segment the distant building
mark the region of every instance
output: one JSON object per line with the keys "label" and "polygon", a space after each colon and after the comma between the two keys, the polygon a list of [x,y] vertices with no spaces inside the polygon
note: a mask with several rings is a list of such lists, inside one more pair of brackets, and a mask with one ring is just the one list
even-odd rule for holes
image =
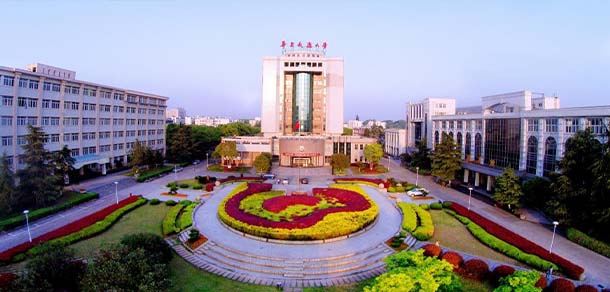
{"label": "distant building", "polygon": [[251,165],[255,158],[262,152],[268,152],[278,159],[281,166],[321,167],[330,163],[330,157],[335,153],[343,153],[349,156],[351,162],[364,161],[364,146],[375,142],[374,139],[356,136],[340,136],[343,132],[343,59],[326,57],[326,45],[300,44],[292,43],[289,47],[284,41],[282,56],[263,57],[263,73],[261,125],[262,137],[243,137],[223,138],[223,141],[236,141],[239,153],[239,164]]}
{"label": "distant building", "polygon": [[143,144],[161,152],[165,152],[165,114],[168,97],[84,81],[76,80],[76,72],[52,66],[37,63],[27,66],[27,70],[0,66],[0,94],[2,101],[0,107],[2,144],[0,146],[0,153],[6,153],[8,161],[14,170],[24,168],[24,162],[18,157],[25,152],[21,147],[26,144],[27,125],[41,126],[46,135],[45,148],[49,151],[57,151],[67,144],[75,161],[74,167],[83,171],[85,167],[106,174],[107,169],[127,164],[129,152],[137,139]]}
{"label": "distant building", "polygon": [[384,150],[386,154],[393,156],[398,156],[401,154],[406,153],[407,149],[406,148],[406,129],[386,129],[384,132],[384,139],[385,143]]}
{"label": "distant building", "polygon": [[207,126],[216,127],[220,125],[228,124],[232,122],[232,120],[228,118],[215,117],[211,117],[205,116],[207,117],[196,117],[194,120],[194,124],[197,125],[202,125]]}
{"label": "distant building", "polygon": [[363,126],[363,122],[359,120],[349,120],[347,124],[347,128],[353,129],[362,128]]}
{"label": "distant building", "polygon": [[[476,112],[477,107],[455,109],[455,100],[426,100],[420,103],[409,103],[407,109],[407,126],[408,146],[425,136],[432,148],[441,141],[443,134],[448,134],[456,143],[460,149],[464,171],[463,179],[465,183],[483,187],[488,191],[493,191],[496,177],[502,173],[503,168],[510,166],[515,169],[520,176],[545,176],[557,170],[557,163],[564,155],[566,142],[579,130],[590,129],[601,142],[605,142],[605,136],[610,120],[610,105],[566,108],[560,108],[560,101],[559,97],[535,93],[526,90],[522,91],[482,97],[480,110]],[[446,107],[438,107],[442,103]]]}
{"label": "distant building", "polygon": [[185,121],[186,113],[185,109],[178,107],[180,108],[168,108],[166,112],[166,119],[172,123],[177,124],[185,124]]}
{"label": "distant building", "polygon": [[363,126],[366,128],[370,128],[374,126],[376,126],[381,127],[385,129],[387,123],[385,122],[374,120],[370,120]]}

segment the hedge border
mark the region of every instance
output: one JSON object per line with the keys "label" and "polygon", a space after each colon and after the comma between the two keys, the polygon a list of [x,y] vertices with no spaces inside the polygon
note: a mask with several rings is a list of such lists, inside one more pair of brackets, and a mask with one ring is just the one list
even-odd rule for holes
{"label": "hedge border", "polygon": [[173,234],[179,232],[178,228],[176,226],[176,222],[178,218],[178,217],[184,208],[186,208],[186,205],[182,204],[176,204],[170,209],[164,218],[162,222],[161,228],[163,236],[168,236]]}
{"label": "hedge border", "polygon": [[148,179],[154,177],[159,176],[159,175],[171,172],[174,168],[174,166],[164,166],[154,170],[140,174],[136,180],[139,183],[143,182]]}
{"label": "hedge border", "polygon": [[567,229],[567,238],[571,241],[577,243],[577,244],[609,258],[610,258],[610,246],[609,244],[589,236],[581,231],[571,227]]}

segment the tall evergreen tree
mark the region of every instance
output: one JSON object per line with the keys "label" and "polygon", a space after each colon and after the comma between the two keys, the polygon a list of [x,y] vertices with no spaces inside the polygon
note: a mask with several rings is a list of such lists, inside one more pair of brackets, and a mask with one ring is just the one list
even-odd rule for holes
{"label": "tall evergreen tree", "polygon": [[169,146],[171,155],[171,159],[176,162],[187,162],[193,160],[193,148],[195,148],[191,133],[191,127],[180,125],[173,136],[171,141],[169,141]]}
{"label": "tall evergreen tree", "polygon": [[501,176],[496,179],[495,190],[492,196],[493,200],[499,203],[511,206],[515,206],[519,204],[522,193],[521,186],[518,178],[515,174],[514,170],[510,167],[506,167],[503,172]]}
{"label": "tall evergreen tree", "polygon": [[10,166],[7,162],[6,153],[0,158],[0,218],[4,217],[11,213],[13,204],[13,194],[15,185],[13,172]]}
{"label": "tall evergreen tree", "polygon": [[455,179],[455,173],[461,168],[460,164],[461,160],[461,153],[452,137],[447,134],[443,134],[443,138],[441,143],[437,144],[434,152],[432,155],[432,175],[436,176],[447,181]]}
{"label": "tall evergreen tree", "polygon": [[413,154],[412,158],[411,165],[415,167],[419,167],[423,169],[431,169],[430,148],[427,147],[427,142],[425,138],[422,139],[422,140],[416,143],[416,146],[418,150],[417,152]]}
{"label": "tall evergreen tree", "polygon": [[59,194],[57,179],[55,172],[55,167],[52,162],[51,154],[44,148],[44,132],[38,127],[30,126],[28,128],[28,135],[25,136],[26,144],[22,146],[25,151],[22,157],[26,165],[24,169],[18,171],[19,185],[17,192],[17,206],[24,207],[37,206],[35,207],[45,206],[55,202]]}
{"label": "tall evergreen tree", "polygon": [[74,169],[73,167],[75,160],[71,155],[71,151],[66,144],[62,149],[58,151],[53,153],[52,156],[53,162],[55,166],[55,172],[58,177],[58,187],[63,189],[63,185],[65,184],[64,180],[70,181],[68,175]]}

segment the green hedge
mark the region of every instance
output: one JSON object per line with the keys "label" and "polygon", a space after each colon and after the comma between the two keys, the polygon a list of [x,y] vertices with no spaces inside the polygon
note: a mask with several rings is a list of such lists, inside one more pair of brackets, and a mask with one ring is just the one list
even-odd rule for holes
{"label": "green hedge", "polygon": [[137,181],[138,182],[142,182],[148,179],[165,173],[172,172],[174,168],[173,166],[164,166],[153,170],[142,173],[138,176]]}
{"label": "green hedge", "polygon": [[410,233],[414,231],[417,227],[417,216],[415,211],[412,206],[415,204],[406,203],[402,203],[402,202],[397,204],[402,211],[403,215],[402,226],[402,228]]}
{"label": "green hedge", "polygon": [[[99,194],[94,192],[90,192],[88,193],[80,194],[64,202],[57,205],[33,210],[30,211],[28,215],[30,222],[34,221],[53,214],[70,208],[76,205],[95,199],[99,198]],[[0,221],[0,231],[11,229],[25,224],[25,216],[21,214]]]}
{"label": "green hedge", "polygon": [[[94,224],[84,228],[79,231],[70,234],[62,237],[51,240],[50,242],[58,243],[63,245],[67,245],[86,239],[90,238],[107,230],[125,214],[147,203],[147,199],[143,198],[139,198],[137,201],[118,209],[104,218],[103,220],[99,221]],[[27,253],[31,255],[36,255],[39,253],[40,245],[32,248]]]}
{"label": "green hedge", "polygon": [[416,213],[419,220],[419,226],[413,231],[412,235],[417,239],[421,241],[430,239],[434,233],[434,227],[432,219],[430,213],[419,206],[414,204],[413,208]]}
{"label": "green hedge", "polygon": [[174,233],[179,232],[179,230],[176,226],[176,221],[178,217],[181,212],[186,206],[185,204],[177,204],[171,208],[168,212],[164,218],[162,222],[162,234],[166,236],[170,235]]}
{"label": "green hedge", "polygon": [[180,213],[179,218],[177,224],[177,225],[180,230],[184,230],[192,225],[192,216],[194,208],[198,205],[193,203],[185,207],[181,214]]}
{"label": "green hedge", "polygon": [[467,229],[471,232],[471,234],[481,242],[491,248],[503,254],[542,271],[546,271],[552,266],[554,270],[558,270],[558,266],[537,256],[532,254],[526,253],[514,246],[490,234],[481,227],[467,218],[456,214],[453,210],[446,210],[447,213],[452,215],[462,223],[466,225]]}
{"label": "green hedge", "polygon": [[591,237],[580,231],[574,228],[567,228],[567,235],[568,239],[574,242],[595,252],[603,255],[610,258],[610,247],[607,243],[603,242]]}
{"label": "green hedge", "polygon": [[441,210],[443,207],[441,203],[436,202],[429,204],[430,209],[437,210]]}

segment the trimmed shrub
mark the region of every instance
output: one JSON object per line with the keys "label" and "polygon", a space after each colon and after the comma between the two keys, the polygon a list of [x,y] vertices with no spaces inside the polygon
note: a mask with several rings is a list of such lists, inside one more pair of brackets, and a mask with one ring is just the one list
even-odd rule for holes
{"label": "trimmed shrub", "polygon": [[166,187],[170,188],[175,187],[177,187],[178,183],[176,182],[171,182],[167,184],[166,183]]}
{"label": "trimmed shrub", "polygon": [[430,206],[430,209],[438,210],[442,209],[442,207],[441,203],[435,202],[433,203],[432,203],[428,206]]}
{"label": "trimmed shrub", "polygon": [[174,204],[174,205],[168,212],[164,218],[162,222],[162,234],[166,236],[167,236],[180,231],[176,226],[176,222],[180,213],[187,206],[183,204]]}
{"label": "trimmed shrub", "polygon": [[180,215],[177,222],[177,225],[180,230],[183,230],[187,228],[192,225],[192,215],[193,211],[197,204],[190,204],[185,207],[183,211]]}
{"label": "trimmed shrub", "polygon": [[442,207],[445,208],[449,208],[453,203],[450,201],[446,201],[442,203]]}
{"label": "trimmed shrub", "polygon": [[172,200],[169,200],[165,201],[165,204],[168,206],[174,206],[178,203],[176,201]]}
{"label": "trimmed shrub", "polygon": [[189,188],[191,186],[187,183],[181,183],[179,186],[180,188],[185,189]]}
{"label": "trimmed shrub", "polygon": [[388,190],[388,192],[392,193],[396,192],[396,188],[394,187],[389,187]]}
{"label": "trimmed shrub", "polygon": [[161,201],[159,199],[155,198],[154,198],[149,201],[150,203],[150,205],[156,205],[160,204]]}
{"label": "trimmed shrub", "polygon": [[478,259],[472,259],[467,261],[466,261],[460,269],[460,273],[465,277],[479,281],[485,280],[488,276],[489,272],[489,268],[487,264],[483,261]]}
{"label": "trimmed shrub", "polygon": [[454,269],[454,271],[456,270],[462,265],[463,261],[463,257],[459,254],[455,252],[447,251],[449,252],[445,252],[441,257],[442,260],[444,260],[453,265]]}
{"label": "trimmed shrub", "polygon": [[158,176],[162,174],[171,172],[175,168],[172,166],[164,166],[153,170],[142,173],[139,175],[136,181],[139,182],[143,182],[148,179],[154,177]]}
{"label": "trimmed shrub", "polygon": [[498,285],[501,278],[504,278],[511,275],[516,271],[513,267],[505,265],[500,265],[495,268],[494,269],[491,274],[492,282],[494,285]]}
{"label": "trimmed shrub", "polygon": [[200,232],[196,229],[191,229],[189,232],[189,236],[188,241],[191,243],[193,243],[200,239]]}
{"label": "trimmed shrub", "polygon": [[169,193],[172,194],[176,194],[178,189],[178,187],[176,186],[172,186],[170,189]]}
{"label": "trimmed shrub", "polygon": [[429,257],[433,257],[437,258],[441,255],[442,251],[442,250],[439,246],[432,244],[427,244],[421,247],[424,251],[424,255]]}
{"label": "trimmed shrub", "polygon": [[603,255],[610,258],[610,245],[604,242],[597,240],[578,230],[574,228],[567,228],[567,238],[572,241],[595,252]]}
{"label": "trimmed shrub", "polygon": [[413,231],[412,235],[417,239],[421,241],[424,241],[429,239],[433,236],[434,232],[434,227],[433,223],[432,218],[429,212],[423,209],[416,205],[413,205],[413,209],[414,209],[419,219],[419,226]]}
{"label": "trimmed shrub", "polygon": [[[87,192],[89,193],[78,194],[74,197],[60,204],[53,206],[32,210],[31,209],[28,215],[30,223],[37,220],[70,208],[88,201],[99,198],[99,194],[94,192]],[[0,221],[0,231],[8,230],[26,224],[24,215],[20,214]]]}
{"label": "trimmed shrub", "polygon": [[183,200],[178,203],[186,206],[187,206],[192,204],[193,202],[189,200]]}
{"label": "trimmed shrub", "polygon": [[209,184],[208,182],[205,186],[205,191],[209,192],[213,191],[215,184],[216,183],[211,182]]}
{"label": "trimmed shrub", "polygon": [[421,204],[419,205],[422,209],[426,210],[429,210],[430,208],[428,204]]}
{"label": "trimmed shrub", "polygon": [[203,188],[203,186],[199,184],[197,184],[192,187],[194,190],[199,190]]}
{"label": "trimmed shrub", "polygon": [[584,284],[586,285],[581,285],[576,288],[575,291],[576,292],[599,292],[599,290],[593,286]]}
{"label": "trimmed shrub", "polygon": [[535,285],[535,287],[542,288],[540,289],[545,289],[547,286],[547,280],[545,276],[541,274],[538,280]]}
{"label": "trimmed shrub", "polygon": [[557,278],[543,291],[548,292],[574,292],[575,288],[574,284],[570,281],[562,278]]}
{"label": "trimmed shrub", "polygon": [[409,232],[413,232],[417,227],[417,215],[413,207],[414,204],[400,202],[398,205],[401,210],[403,214],[402,228],[407,231]]}

